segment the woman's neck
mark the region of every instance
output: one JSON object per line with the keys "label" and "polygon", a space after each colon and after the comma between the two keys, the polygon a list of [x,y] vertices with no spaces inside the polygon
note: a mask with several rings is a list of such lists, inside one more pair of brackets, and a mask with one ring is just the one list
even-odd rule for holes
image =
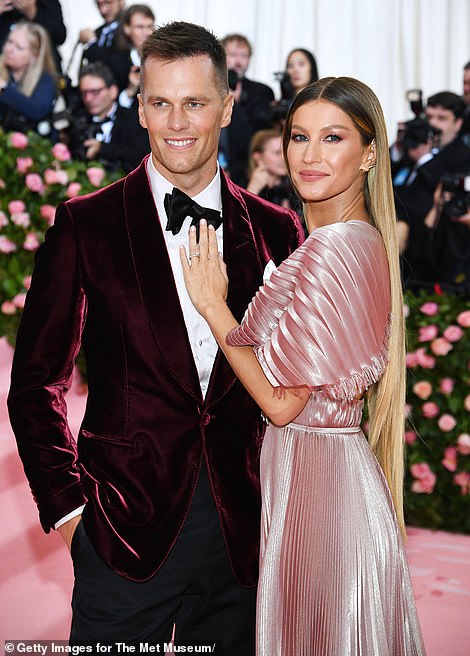
{"label": "woman's neck", "polygon": [[305,203],[305,219],[309,233],[316,228],[336,223],[354,220],[360,220],[370,222],[368,212],[366,208],[363,194],[362,193],[352,198],[336,197],[320,201]]}

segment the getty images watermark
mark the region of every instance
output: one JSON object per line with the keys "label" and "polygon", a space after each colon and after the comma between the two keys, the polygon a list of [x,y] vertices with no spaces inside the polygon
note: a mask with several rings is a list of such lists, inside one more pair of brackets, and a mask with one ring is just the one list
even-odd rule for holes
{"label": "getty images watermark", "polygon": [[137,643],[115,642],[76,643],[71,645],[66,641],[56,641],[13,640],[5,642],[5,656],[14,656],[28,654],[38,654],[42,656],[48,656],[54,654],[72,654],[78,656],[82,654],[93,654],[108,655],[120,654],[124,655],[153,654],[171,655],[176,653],[193,654],[215,654],[219,656],[223,656],[223,647],[221,641],[196,642],[179,642],[175,645],[171,642],[141,642]]}

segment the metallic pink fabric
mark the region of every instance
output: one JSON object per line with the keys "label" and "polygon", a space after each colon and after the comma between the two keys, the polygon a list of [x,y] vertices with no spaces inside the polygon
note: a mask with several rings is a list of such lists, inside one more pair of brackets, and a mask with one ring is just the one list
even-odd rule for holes
{"label": "metallic pink fabric", "polygon": [[352,221],[316,229],[301,247],[274,272],[249,307],[241,326],[227,337],[230,344],[253,344],[266,375],[274,385],[291,386],[308,385],[313,391],[302,413],[284,429],[269,424],[261,452],[261,481],[263,501],[257,623],[257,656],[413,656],[425,653],[415,607],[405,555],[387,482],[359,426],[364,402],[356,399],[382,375],[387,359],[386,344],[390,310],[389,276],[386,255],[379,232],[364,222]]}

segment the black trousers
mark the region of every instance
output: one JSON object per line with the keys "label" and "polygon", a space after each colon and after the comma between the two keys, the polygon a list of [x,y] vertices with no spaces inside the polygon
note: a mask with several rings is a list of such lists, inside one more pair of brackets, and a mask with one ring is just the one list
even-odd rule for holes
{"label": "black trousers", "polygon": [[155,576],[143,583],[130,581],[115,573],[97,555],[84,530],[82,522],[77,526],[72,543],[75,578],[72,601],[73,614],[70,640],[72,644],[78,642],[170,642],[174,622],[176,626],[175,642],[205,643],[220,641],[223,651],[217,649],[215,653],[227,656],[249,656],[254,654],[254,637],[256,589],[243,589],[235,580],[230,565],[206,471],[203,465],[188,517],[170,555]]}

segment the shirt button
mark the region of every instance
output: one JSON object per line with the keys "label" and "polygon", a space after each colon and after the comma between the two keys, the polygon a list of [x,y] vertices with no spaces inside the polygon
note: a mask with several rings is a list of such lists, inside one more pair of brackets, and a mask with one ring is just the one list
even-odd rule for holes
{"label": "shirt button", "polygon": [[201,340],[200,339],[198,343],[200,347],[201,346],[203,345],[203,341]]}

